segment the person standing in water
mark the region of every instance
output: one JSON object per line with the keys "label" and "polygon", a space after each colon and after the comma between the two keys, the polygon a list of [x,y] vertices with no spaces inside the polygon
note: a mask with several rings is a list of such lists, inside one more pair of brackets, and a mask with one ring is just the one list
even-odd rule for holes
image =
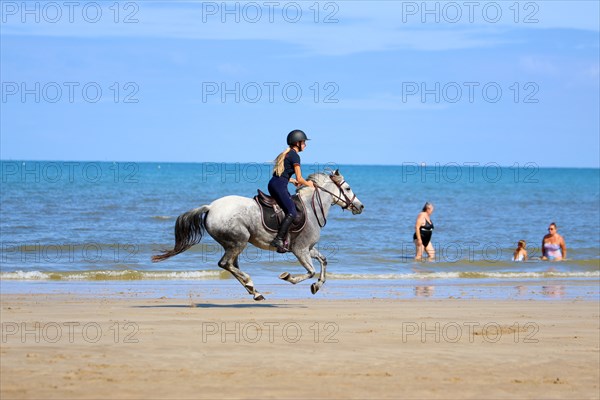
{"label": "person standing in water", "polygon": [[283,253],[289,250],[285,245],[285,239],[294,219],[297,215],[297,211],[294,203],[288,190],[288,183],[293,183],[296,187],[304,185],[315,188],[313,182],[305,180],[302,175],[301,168],[301,161],[298,153],[302,152],[306,147],[306,141],[309,140],[304,132],[300,130],[292,130],[287,137],[287,142],[288,148],[281,153],[276,158],[272,177],[269,182],[268,187],[269,193],[286,214],[277,233],[270,246],[276,247],[278,252]]}
{"label": "person standing in water", "polygon": [[545,235],[542,241],[542,260],[556,261],[560,261],[565,259],[567,255],[567,251],[566,246],[564,239],[557,231],[557,226],[553,221],[549,226],[548,231],[549,233]]}
{"label": "person standing in water", "polygon": [[433,204],[426,202],[422,209],[423,211],[418,214],[415,225],[415,232],[413,236],[413,240],[416,247],[416,251],[415,260],[422,260],[424,250],[427,254],[431,262],[435,259],[435,250],[431,242],[431,239],[434,226],[431,220],[431,215],[434,210]]}

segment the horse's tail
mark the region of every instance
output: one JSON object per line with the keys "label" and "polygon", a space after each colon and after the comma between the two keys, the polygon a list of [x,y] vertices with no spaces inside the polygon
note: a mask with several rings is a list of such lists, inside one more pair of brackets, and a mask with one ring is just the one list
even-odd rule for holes
{"label": "horse's tail", "polygon": [[164,251],[160,254],[152,256],[152,262],[159,262],[183,252],[201,241],[205,229],[204,220],[204,214],[208,212],[210,207],[208,205],[204,205],[182,214],[177,218],[174,231],[175,235],[175,244],[173,249]]}

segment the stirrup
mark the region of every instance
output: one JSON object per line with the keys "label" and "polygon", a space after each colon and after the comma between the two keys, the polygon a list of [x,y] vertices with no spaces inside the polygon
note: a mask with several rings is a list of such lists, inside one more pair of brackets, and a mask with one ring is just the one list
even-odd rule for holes
{"label": "stirrup", "polygon": [[289,252],[289,248],[285,246],[289,243],[285,241],[276,237],[270,244],[273,247],[275,247],[277,252],[282,254],[284,253]]}

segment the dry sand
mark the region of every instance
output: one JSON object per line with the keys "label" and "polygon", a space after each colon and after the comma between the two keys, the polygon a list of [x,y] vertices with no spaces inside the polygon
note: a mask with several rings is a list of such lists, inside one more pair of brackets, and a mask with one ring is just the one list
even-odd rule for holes
{"label": "dry sand", "polygon": [[595,399],[600,398],[600,310],[597,301],[554,301],[428,300],[321,300],[316,299],[255,303],[251,301],[213,301],[192,303],[181,299],[103,299],[80,296],[39,295],[3,295],[1,307],[2,326],[0,391],[1,399],[86,399],[289,398],[319,398],[510,399],[544,398]]}

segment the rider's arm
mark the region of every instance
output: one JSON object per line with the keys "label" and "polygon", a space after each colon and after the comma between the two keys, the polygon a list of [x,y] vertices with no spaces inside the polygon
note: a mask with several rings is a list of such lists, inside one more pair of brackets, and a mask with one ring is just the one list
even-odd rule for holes
{"label": "rider's arm", "polygon": [[306,180],[302,177],[301,168],[299,164],[295,164],[294,166],[294,170],[297,184],[312,187],[314,188],[314,185],[312,181],[308,181]]}

